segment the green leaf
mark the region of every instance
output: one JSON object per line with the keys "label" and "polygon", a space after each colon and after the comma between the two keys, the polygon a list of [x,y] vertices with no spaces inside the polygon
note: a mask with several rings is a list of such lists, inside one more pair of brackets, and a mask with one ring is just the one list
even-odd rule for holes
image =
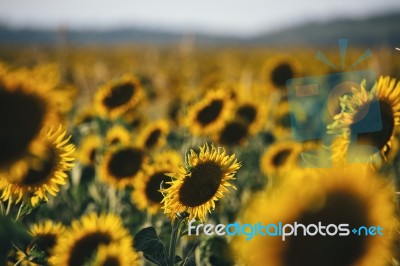
{"label": "green leaf", "polygon": [[161,266],[167,265],[167,254],[165,246],[163,242],[157,234],[156,230],[152,227],[148,227],[141,230],[135,235],[134,239],[134,243],[135,249],[144,253],[144,257],[151,262]]}

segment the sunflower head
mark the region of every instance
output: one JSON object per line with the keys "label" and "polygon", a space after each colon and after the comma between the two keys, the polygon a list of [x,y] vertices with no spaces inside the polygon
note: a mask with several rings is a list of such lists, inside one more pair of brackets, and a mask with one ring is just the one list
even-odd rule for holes
{"label": "sunflower head", "polygon": [[131,136],[128,130],[124,127],[120,125],[116,125],[108,129],[108,130],[106,134],[106,143],[111,146],[114,145],[119,145],[126,146],[130,144],[131,144]]}
{"label": "sunflower head", "polygon": [[266,61],[264,66],[262,70],[262,76],[264,80],[265,80],[269,90],[277,90],[283,93],[286,87],[286,82],[287,80],[295,78],[299,76],[301,72],[301,65],[298,61],[293,58],[293,56],[281,54],[270,58]]}
{"label": "sunflower head", "polygon": [[225,122],[231,114],[232,104],[231,100],[226,98],[224,91],[220,90],[206,92],[207,93],[204,98],[190,107],[188,113],[186,120],[186,125],[194,135],[206,135],[211,134],[216,132],[223,127]]}
{"label": "sunflower head", "polygon": [[92,134],[94,135],[89,135],[82,139],[78,154],[78,160],[85,166],[91,166],[91,167],[95,166],[96,160],[97,160],[97,156],[102,145],[102,140],[100,136],[96,135]]}
{"label": "sunflower head", "polygon": [[70,137],[65,137],[66,133],[60,126],[57,130],[51,129],[43,129],[39,141],[40,145],[35,145],[24,159],[14,164],[8,172],[2,174],[8,178],[0,178],[0,190],[2,190],[0,198],[4,201],[9,200],[15,203],[19,203],[22,200],[34,206],[38,204],[41,200],[48,200],[48,194],[54,196],[59,192],[60,186],[65,184],[67,179],[67,175],[66,171],[72,170],[74,158],[72,156],[75,149],[73,144],[69,144]]}
{"label": "sunflower head", "polygon": [[100,166],[100,176],[104,182],[108,183],[117,187],[118,188],[123,188],[129,185],[132,185],[133,180],[140,174],[143,167],[148,162],[147,156],[142,148],[131,146],[127,146],[125,147],[113,148],[108,150],[104,156],[103,160]]}
{"label": "sunflower head", "polygon": [[[287,237],[284,242],[280,237],[262,236],[255,236],[248,242],[242,237],[238,237],[233,241],[235,249],[241,259],[249,265],[262,265],[267,260],[273,265],[386,265],[391,257],[391,252],[394,234],[395,215],[394,190],[394,185],[383,180],[373,172],[365,165],[357,165],[352,167],[343,168],[332,168],[327,172],[316,169],[296,170],[289,173],[281,187],[272,191],[270,195],[260,195],[254,199],[241,215],[242,222],[252,224],[259,222],[263,224],[292,224],[296,223],[308,226],[312,224],[326,226],[330,224],[348,224],[349,236],[340,236],[336,234],[332,236],[323,235],[305,236],[299,228],[298,234]],[[362,236],[354,235],[350,230],[364,226],[369,227],[373,225],[379,225],[384,231],[383,236]],[[268,206],[268,208],[260,208],[260,206]]]}
{"label": "sunflower head", "polygon": [[[336,148],[337,152],[348,154],[348,152],[354,151],[360,145],[373,147],[380,152],[369,154],[369,157],[372,162],[376,159],[376,155],[382,156],[385,161],[390,156],[395,136],[399,130],[400,120],[400,82],[396,82],[396,80],[389,77],[381,77],[375,86],[369,91],[366,90],[366,83],[362,82],[360,88],[353,88],[353,94],[342,101],[342,112],[334,117],[334,122],[328,126],[328,133],[337,134],[342,135],[340,144],[342,151]],[[379,106],[380,112],[380,119],[383,126],[379,131],[358,133],[359,123],[366,119],[370,118],[369,106]],[[356,140],[352,137],[356,134]],[[364,156],[358,153],[359,156]]]}
{"label": "sunflower head", "polygon": [[121,218],[112,214],[106,214],[98,215],[91,213],[84,216],[79,220],[74,220],[64,236],[60,238],[55,247],[53,255],[50,259],[51,265],[80,266],[86,265],[98,253],[101,246],[107,246],[118,245],[121,250],[127,250],[131,251],[125,255],[132,256],[132,248],[133,242],[128,230],[124,228]]}
{"label": "sunflower head", "polygon": [[10,77],[0,77],[0,124],[3,125],[0,134],[0,167],[4,167],[16,160],[20,158],[26,153],[29,146],[38,136],[43,126],[51,122],[55,122],[55,114],[52,110],[51,99],[45,93],[19,77],[13,77],[16,75],[10,75]]}
{"label": "sunflower head", "polygon": [[65,231],[65,227],[60,223],[55,223],[50,220],[46,220],[39,223],[34,224],[30,229],[30,234],[32,235],[33,239],[27,249],[28,255],[32,249],[37,249],[43,252],[48,256],[52,254],[52,251],[56,244],[58,240],[62,235]]}
{"label": "sunflower head", "polygon": [[94,266],[121,266],[128,265],[132,266],[141,265],[138,261],[139,255],[130,247],[125,245],[113,244],[108,245],[100,245],[97,253],[93,263]]}
{"label": "sunflower head", "polygon": [[236,146],[244,145],[249,135],[249,129],[247,124],[241,121],[230,121],[225,124],[218,134],[217,139],[218,143],[228,146]]}
{"label": "sunflower head", "polygon": [[237,170],[241,167],[234,155],[227,155],[222,148],[215,148],[213,145],[209,146],[206,144],[200,148],[200,152],[198,154],[192,150],[186,155],[186,167],[181,167],[180,170],[169,175],[174,179],[170,183],[170,187],[161,190],[165,196],[163,200],[164,205],[163,208],[165,214],[174,219],[176,213],[189,212],[189,219],[196,218],[204,220],[208,212],[215,208],[215,202],[224,196],[222,195],[229,190],[226,188],[233,185],[230,182],[234,177]]}
{"label": "sunflower head", "polygon": [[101,88],[99,90],[96,94],[95,99],[96,106],[99,113],[102,116],[108,117],[113,119],[123,114],[129,110],[137,106],[140,101],[143,97],[144,93],[142,88],[138,79],[130,75],[126,75],[119,79],[120,80],[111,81]]}
{"label": "sunflower head", "polygon": [[137,144],[139,147],[143,147],[145,149],[151,149],[165,145],[166,141],[167,134],[169,133],[169,124],[167,120],[159,120],[152,123],[146,125],[141,131],[137,139]]}
{"label": "sunflower head", "polygon": [[265,125],[266,121],[266,117],[267,111],[265,104],[263,102],[253,99],[242,99],[236,108],[235,114],[237,119],[248,125],[249,133],[254,134],[258,133]]}

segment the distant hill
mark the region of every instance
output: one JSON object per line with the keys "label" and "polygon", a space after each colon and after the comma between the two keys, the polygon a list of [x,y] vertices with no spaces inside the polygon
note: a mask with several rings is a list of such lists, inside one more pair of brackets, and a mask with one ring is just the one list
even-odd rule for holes
{"label": "distant hill", "polygon": [[[241,38],[233,36],[219,36],[195,33],[191,34],[199,44],[213,44],[224,45],[228,44],[241,45],[277,45],[281,44],[290,45],[306,44],[317,45],[331,44],[336,43],[339,38],[350,38],[353,45],[370,45],[383,44],[400,46],[400,12],[383,15],[357,20],[345,19],[332,21],[321,23],[308,23],[294,27],[281,30],[276,32],[261,34],[257,36],[246,38]],[[63,39],[70,43],[78,44],[93,43],[113,44],[118,43],[145,43],[164,44],[179,43],[186,34],[173,32],[132,28],[105,30],[101,31],[95,30],[60,30],[14,29],[4,26],[0,26],[0,44],[53,44],[58,42]]]}

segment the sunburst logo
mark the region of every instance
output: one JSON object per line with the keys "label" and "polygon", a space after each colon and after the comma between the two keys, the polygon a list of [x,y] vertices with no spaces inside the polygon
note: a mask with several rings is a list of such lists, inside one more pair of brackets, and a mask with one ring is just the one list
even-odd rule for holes
{"label": "sunburst logo", "polygon": [[[352,89],[360,87],[361,82],[365,82],[368,89],[371,88],[377,79],[374,71],[370,69],[355,70],[363,62],[374,55],[369,48],[362,52],[358,58],[348,66],[346,64],[346,58],[348,50],[348,39],[339,39],[338,43],[341,65],[339,66],[333,63],[323,52],[319,51],[316,53],[315,58],[330,67],[330,73],[322,76],[313,76],[298,78],[287,80],[286,85],[288,93],[288,97],[293,138],[298,141],[303,142],[311,140],[320,140],[325,148],[330,146],[335,136],[327,133],[327,125],[333,122],[333,118],[342,111],[341,106],[341,99],[352,94]],[[357,142],[357,135],[363,133],[375,132],[381,130],[382,126],[379,104],[371,102],[371,103],[362,115],[358,116],[352,129],[352,141]],[[303,154],[303,158],[307,158],[308,163],[305,166],[310,166],[326,168],[330,166],[331,151],[321,148],[320,151]],[[367,149],[375,151],[374,147],[363,147],[365,151]],[[310,163],[310,160],[318,160]]]}

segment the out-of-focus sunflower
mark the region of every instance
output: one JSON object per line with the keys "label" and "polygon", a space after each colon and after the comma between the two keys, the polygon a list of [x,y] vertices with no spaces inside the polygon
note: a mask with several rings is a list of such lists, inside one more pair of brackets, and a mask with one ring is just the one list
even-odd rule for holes
{"label": "out-of-focus sunflower", "polygon": [[284,54],[280,54],[272,57],[267,60],[264,65],[262,69],[262,79],[266,81],[267,89],[271,91],[276,90],[283,94],[281,95],[286,95],[286,84],[287,80],[298,77],[301,73],[302,69],[301,64],[292,56]]}
{"label": "out-of-focus sunflower", "polygon": [[158,147],[162,147],[166,142],[166,137],[169,132],[169,124],[167,120],[159,120],[148,124],[142,129],[137,138],[137,144],[139,147],[143,147],[145,149],[150,149]]}
{"label": "out-of-focus sunflower", "polygon": [[215,202],[224,196],[222,195],[229,190],[226,188],[233,185],[229,181],[234,179],[235,172],[241,167],[234,155],[227,155],[222,148],[216,148],[211,144],[211,148],[206,144],[200,148],[199,155],[192,150],[186,155],[186,167],[180,167],[179,171],[169,174],[173,179],[169,188],[160,190],[165,196],[163,200],[164,205],[163,208],[166,215],[174,219],[176,214],[185,211],[189,213],[189,219],[196,219],[205,220],[206,214],[215,208]]}
{"label": "out-of-focus sunflower", "polygon": [[[358,165],[347,168],[332,168],[327,171],[321,171],[321,169],[311,169],[294,171],[285,179],[286,183],[267,196],[265,194],[255,198],[242,213],[241,222],[252,224],[260,222],[264,225],[271,224],[302,224],[307,227],[311,224],[326,226],[332,224],[348,224],[348,236],[340,236],[336,228],[336,234],[331,236],[323,235],[304,236],[304,231],[299,225],[297,235],[287,236],[284,242],[281,236],[277,237],[256,235],[249,241],[245,240],[246,236],[236,237],[233,242],[235,250],[245,265],[265,265],[266,260],[271,265],[303,265],[314,266],[361,265],[373,266],[388,265],[391,255],[395,225],[395,200],[394,185],[379,177],[365,165]],[[351,230],[362,227],[379,226],[383,229],[383,235],[370,236],[361,236],[354,234]],[[327,228],[322,233],[327,234]],[[259,206],[268,206],[263,209]],[[329,232],[333,232],[332,227]]]}
{"label": "out-of-focus sunflower", "polygon": [[173,167],[183,165],[182,157],[181,157],[180,153],[175,150],[165,150],[154,155],[154,164],[159,165],[166,165],[169,167]]}
{"label": "out-of-focus sunflower", "polygon": [[288,102],[284,101],[278,104],[276,108],[272,113],[273,117],[273,133],[276,139],[283,139],[287,138],[291,136],[291,127],[290,108]]}
{"label": "out-of-focus sunflower", "polygon": [[97,92],[95,96],[95,104],[98,111],[101,116],[108,117],[112,119],[118,117],[126,112],[131,109],[138,105],[138,104],[143,97],[144,93],[139,81],[134,77],[130,75],[125,75],[119,79],[108,83],[104,86],[100,88]]}
{"label": "out-of-focus sunflower", "polygon": [[28,254],[28,256],[19,251],[17,253],[19,260],[22,260],[20,265],[27,266],[33,266],[42,265],[42,262],[29,258],[32,252],[42,252],[46,258],[50,257],[53,253],[53,249],[57,243],[58,239],[61,237],[65,230],[65,227],[60,223],[55,223],[50,220],[46,220],[35,224],[31,227],[29,231],[32,237],[32,240],[26,250],[26,254]]}
{"label": "out-of-focus sunflower", "polygon": [[96,160],[96,158],[102,145],[102,140],[100,136],[98,135],[93,134],[87,136],[82,139],[77,157],[81,164],[85,166],[95,166]]}
{"label": "out-of-focus sunflower", "polygon": [[8,172],[0,174],[6,176],[6,178],[0,178],[0,190],[2,191],[0,199],[4,201],[9,200],[14,203],[18,203],[22,201],[29,203],[33,206],[37,205],[40,200],[48,200],[48,194],[54,196],[59,192],[60,186],[66,184],[67,175],[66,171],[69,171],[73,166],[74,159],[72,155],[75,149],[74,145],[69,143],[71,137],[66,137],[66,133],[61,126],[56,130],[50,129],[43,129],[41,134],[40,145],[42,149],[34,150],[22,160],[14,164]]}
{"label": "out-of-focus sunflower", "polygon": [[106,137],[106,143],[109,145],[119,145],[126,146],[131,144],[132,138],[128,130],[124,127],[120,125],[116,125],[107,130]]}
{"label": "out-of-focus sunflower", "polygon": [[170,187],[171,178],[167,174],[179,171],[179,168],[183,163],[181,158],[175,158],[176,154],[171,151],[161,153],[152,165],[145,167],[141,177],[134,180],[134,188],[131,199],[140,210],[147,210],[151,214],[157,213],[161,208],[161,202],[163,199],[163,195],[160,191],[162,183],[164,189]]}
{"label": "out-of-focus sunflower", "polygon": [[89,107],[91,108],[86,108],[78,110],[78,111],[75,117],[74,118],[74,122],[73,122],[75,126],[79,126],[83,124],[91,123],[96,117],[96,113],[93,107]]}
{"label": "out-of-focus sunflower", "polygon": [[96,256],[92,265],[95,266],[122,266],[126,265],[132,266],[141,265],[138,261],[138,255],[131,247],[124,245],[112,244],[106,246],[100,245]]}
{"label": "out-of-focus sunflower", "polygon": [[[129,234],[128,230],[124,228],[121,218],[113,214],[106,214],[98,215],[91,213],[84,216],[79,220],[74,220],[71,225],[71,228],[67,230],[65,234],[59,240],[54,249],[53,255],[49,260],[51,265],[68,266],[81,266],[85,265],[98,253],[101,246],[118,245],[121,250],[130,250],[133,244],[132,238]],[[131,256],[132,254],[128,252],[127,256]]]}
{"label": "out-of-focus sunflower", "polygon": [[260,161],[260,168],[263,174],[268,177],[274,177],[280,175],[288,170],[290,170],[294,167],[297,167],[299,156],[302,151],[302,146],[299,142],[288,140],[275,142],[268,147],[261,156]]}
{"label": "out-of-focus sunflower", "polygon": [[57,122],[57,115],[53,108],[52,99],[46,95],[49,90],[43,90],[33,85],[28,81],[19,76],[14,73],[6,76],[0,76],[0,123],[2,126],[0,133],[0,167],[6,167],[11,163],[21,158],[27,151],[30,145],[39,135],[42,128],[47,125]]}
{"label": "out-of-focus sunflower", "polygon": [[141,127],[147,122],[145,118],[141,115],[141,112],[137,112],[134,108],[133,110],[130,110],[123,115],[123,118],[126,124],[128,124],[131,129],[135,130]]}
{"label": "out-of-focus sunflower", "polygon": [[248,126],[248,130],[250,134],[255,134],[259,132],[264,126],[265,128],[267,109],[266,111],[265,103],[254,99],[244,99],[239,102],[236,108],[236,117]]}
{"label": "out-of-focus sunflower", "polygon": [[240,146],[245,144],[249,135],[249,132],[248,125],[241,121],[237,121],[235,120],[226,123],[223,128],[219,131],[217,135],[216,140],[219,144],[229,146]]}
{"label": "out-of-focus sunflower", "polygon": [[[394,148],[392,144],[400,127],[400,83],[394,79],[389,77],[380,77],[378,82],[368,93],[365,82],[362,82],[360,88],[352,88],[353,95],[342,101],[343,107],[343,111],[334,117],[335,121],[327,127],[329,133],[341,135],[335,145],[334,150],[338,153],[345,155],[346,157],[353,147],[357,148],[357,144],[373,146],[380,152],[370,155],[370,159],[373,163],[381,155],[385,161],[388,159],[390,151]],[[370,104],[378,102],[380,109],[380,116],[382,123],[382,129],[378,131],[357,134],[357,143],[352,143],[351,136],[359,121],[363,119],[368,112]],[[354,150],[361,158],[363,155]],[[396,154],[397,150],[391,152]],[[339,156],[334,154],[334,158]]]}
{"label": "out-of-focus sunflower", "polygon": [[147,157],[144,150],[138,147],[128,146],[130,147],[122,147],[110,149],[107,151],[100,166],[100,176],[103,181],[115,186],[117,188],[123,188],[129,185],[132,185],[133,180],[138,176],[143,167],[147,162]]}
{"label": "out-of-focus sunflower", "polygon": [[230,116],[233,104],[232,104],[231,100],[227,98],[223,90],[208,91],[204,98],[190,107],[185,123],[186,125],[194,135],[207,135],[216,132],[222,128]]}

